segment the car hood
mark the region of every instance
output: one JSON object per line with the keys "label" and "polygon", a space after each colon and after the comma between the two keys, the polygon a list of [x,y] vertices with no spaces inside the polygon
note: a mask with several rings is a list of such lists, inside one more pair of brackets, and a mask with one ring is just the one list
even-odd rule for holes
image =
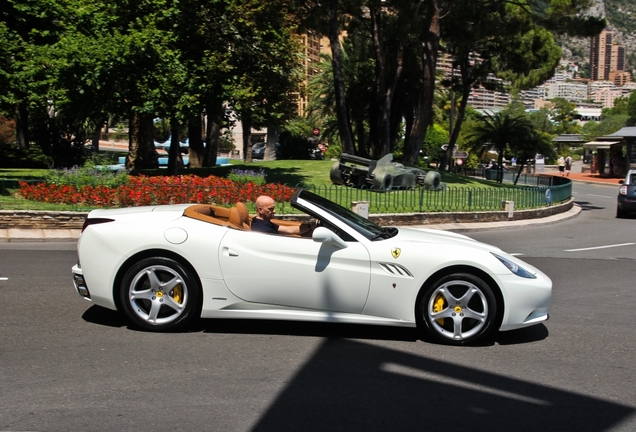
{"label": "car hood", "polygon": [[397,236],[392,239],[405,242],[414,242],[430,244],[435,244],[454,245],[480,249],[485,251],[502,253],[503,252],[500,248],[484,243],[480,242],[462,234],[439,230],[422,228],[416,228],[400,227]]}

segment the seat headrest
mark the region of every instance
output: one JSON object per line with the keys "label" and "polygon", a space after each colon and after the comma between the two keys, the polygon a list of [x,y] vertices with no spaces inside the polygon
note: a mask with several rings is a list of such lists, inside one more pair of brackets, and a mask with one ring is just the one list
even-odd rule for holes
{"label": "seat headrest", "polygon": [[249,214],[247,207],[243,202],[237,202],[235,206],[239,212],[241,219],[242,223],[247,224],[248,226],[250,225],[250,221]]}
{"label": "seat headrest", "polygon": [[237,227],[242,229],[243,227],[241,216],[237,208],[235,207],[231,207],[229,213],[229,223]]}

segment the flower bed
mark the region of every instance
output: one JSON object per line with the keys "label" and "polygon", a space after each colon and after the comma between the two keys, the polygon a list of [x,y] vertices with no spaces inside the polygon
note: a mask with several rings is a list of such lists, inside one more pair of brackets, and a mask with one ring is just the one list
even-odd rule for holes
{"label": "flower bed", "polygon": [[268,195],[278,202],[289,201],[296,189],[280,184],[270,184],[258,185],[251,182],[241,184],[217,176],[201,177],[190,175],[182,176],[130,176],[128,184],[115,187],[97,186],[79,186],[43,183],[32,184],[20,182],[19,193],[24,199],[57,204],[73,204],[98,207],[117,207],[187,203],[212,203],[220,205],[232,204],[238,201],[253,202],[259,195]]}

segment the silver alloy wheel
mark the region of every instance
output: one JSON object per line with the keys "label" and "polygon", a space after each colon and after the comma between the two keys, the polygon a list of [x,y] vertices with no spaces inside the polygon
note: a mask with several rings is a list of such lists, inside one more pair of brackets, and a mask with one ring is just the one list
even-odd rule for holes
{"label": "silver alloy wheel", "polygon": [[183,278],[178,272],[171,268],[163,265],[151,265],[140,270],[131,280],[128,292],[128,301],[133,312],[139,319],[152,326],[168,324],[178,320],[185,310],[189,296],[188,287]]}
{"label": "silver alloy wheel", "polygon": [[427,319],[432,329],[444,338],[456,341],[462,341],[470,338],[480,332],[486,324],[489,316],[489,307],[487,299],[480,287],[466,280],[456,279],[443,283],[437,287],[429,298],[428,304],[426,309]]}

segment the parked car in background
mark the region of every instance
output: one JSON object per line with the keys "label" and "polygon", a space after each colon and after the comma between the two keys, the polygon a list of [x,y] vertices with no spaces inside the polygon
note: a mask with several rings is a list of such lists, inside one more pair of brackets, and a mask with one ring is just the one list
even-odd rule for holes
{"label": "parked car in background", "polygon": [[616,217],[621,218],[625,217],[631,212],[636,212],[636,170],[628,170],[625,180],[621,180],[620,183],[619,193],[617,199],[617,206]]}
{"label": "parked car in background", "polygon": [[[254,144],[251,149],[252,155],[252,159],[264,159],[264,155],[266,148],[266,142],[259,142],[255,144]],[[280,147],[280,143],[276,143],[275,146],[275,150],[277,153]]]}

